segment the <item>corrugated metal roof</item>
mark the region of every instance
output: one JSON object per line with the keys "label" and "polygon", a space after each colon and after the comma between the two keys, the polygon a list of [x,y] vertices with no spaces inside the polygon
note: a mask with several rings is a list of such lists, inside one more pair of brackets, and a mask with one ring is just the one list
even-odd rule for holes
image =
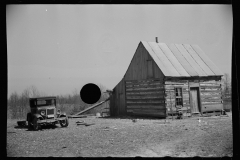
{"label": "corrugated metal roof", "polygon": [[141,41],[144,46],[156,63],[162,71],[165,76],[174,77],[183,77],[204,76],[222,76],[223,74],[216,66],[206,55],[201,49],[198,45],[180,44],[170,44],[151,42]]}

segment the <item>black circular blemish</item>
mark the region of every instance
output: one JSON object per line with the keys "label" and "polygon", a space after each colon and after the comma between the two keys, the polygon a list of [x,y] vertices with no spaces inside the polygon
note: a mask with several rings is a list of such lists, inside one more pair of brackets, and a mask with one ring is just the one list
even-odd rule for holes
{"label": "black circular blemish", "polygon": [[84,85],[80,91],[80,96],[83,102],[87,103],[88,104],[93,104],[95,103],[100,99],[101,95],[101,91],[99,87],[95,84],[91,83],[87,83],[89,84]]}

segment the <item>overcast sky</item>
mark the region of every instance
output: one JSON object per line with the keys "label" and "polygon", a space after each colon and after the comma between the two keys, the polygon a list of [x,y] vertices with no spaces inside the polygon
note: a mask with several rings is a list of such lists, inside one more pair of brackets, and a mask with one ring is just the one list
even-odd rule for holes
{"label": "overcast sky", "polygon": [[233,26],[232,5],[7,5],[7,38],[8,72],[8,95],[15,91],[19,94],[26,88],[32,85],[36,86],[40,91],[50,95],[60,95],[71,94],[74,89],[80,90],[83,85],[87,83],[92,83],[101,84],[112,90],[123,76],[127,69],[140,41],[154,41],[157,36],[160,43],[177,43],[198,44],[206,54],[216,65],[222,72],[231,74],[232,44],[232,30]]}

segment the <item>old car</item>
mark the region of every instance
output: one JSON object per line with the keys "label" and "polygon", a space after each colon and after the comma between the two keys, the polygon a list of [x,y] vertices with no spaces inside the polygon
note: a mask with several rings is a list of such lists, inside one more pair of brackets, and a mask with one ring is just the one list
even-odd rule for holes
{"label": "old car", "polygon": [[27,115],[27,124],[29,129],[37,130],[41,129],[41,126],[46,125],[50,125],[54,126],[59,123],[60,123],[61,127],[67,127],[69,123],[67,114],[65,113],[61,113],[61,111],[56,109],[56,97],[41,97],[37,98],[30,98],[29,101],[31,112],[30,111]]}

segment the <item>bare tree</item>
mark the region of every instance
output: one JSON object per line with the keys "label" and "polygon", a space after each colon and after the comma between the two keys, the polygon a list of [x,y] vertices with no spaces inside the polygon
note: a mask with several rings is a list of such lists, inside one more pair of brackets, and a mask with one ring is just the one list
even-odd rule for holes
{"label": "bare tree", "polygon": [[31,94],[29,94],[32,99],[32,97],[36,97],[40,96],[40,92],[38,90],[36,86],[33,85],[28,88],[30,93]]}

